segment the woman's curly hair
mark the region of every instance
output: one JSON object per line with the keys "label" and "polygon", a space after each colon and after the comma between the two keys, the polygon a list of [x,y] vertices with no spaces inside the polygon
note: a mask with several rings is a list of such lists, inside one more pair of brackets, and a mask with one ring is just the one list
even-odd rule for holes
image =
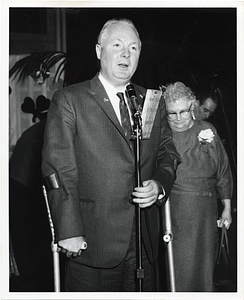
{"label": "woman's curly hair", "polygon": [[176,102],[179,99],[187,100],[188,101],[197,99],[195,95],[190,88],[185,86],[183,83],[179,82],[174,82],[176,83],[167,85],[165,90],[163,94],[164,96],[165,102],[168,103],[172,101],[172,102]]}

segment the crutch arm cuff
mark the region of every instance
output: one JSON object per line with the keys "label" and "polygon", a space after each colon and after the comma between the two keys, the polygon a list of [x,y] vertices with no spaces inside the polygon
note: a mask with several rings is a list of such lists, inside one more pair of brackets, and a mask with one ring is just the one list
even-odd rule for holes
{"label": "crutch arm cuff", "polygon": [[58,189],[60,186],[60,184],[57,176],[54,172],[54,174],[52,174],[43,178],[43,183],[45,187],[47,192],[48,192],[54,189]]}

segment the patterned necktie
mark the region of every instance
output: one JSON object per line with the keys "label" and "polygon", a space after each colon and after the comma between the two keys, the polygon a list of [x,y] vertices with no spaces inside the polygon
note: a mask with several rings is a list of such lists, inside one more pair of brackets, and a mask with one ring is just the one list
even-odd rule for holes
{"label": "patterned necktie", "polygon": [[132,132],[131,131],[131,124],[129,114],[129,112],[124,98],[124,94],[122,92],[118,92],[116,95],[119,97],[120,101],[120,105],[121,123],[123,129],[125,133],[126,137],[130,138]]}

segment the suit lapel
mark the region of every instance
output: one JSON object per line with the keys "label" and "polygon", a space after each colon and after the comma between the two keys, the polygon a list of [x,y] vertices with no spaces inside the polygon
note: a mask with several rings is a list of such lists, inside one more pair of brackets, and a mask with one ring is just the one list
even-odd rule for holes
{"label": "suit lapel", "polygon": [[[112,105],[106,92],[98,77],[98,73],[91,81],[91,91],[93,94],[95,99],[100,106],[111,121],[118,130],[130,147],[133,142],[133,141],[127,139],[125,135],[121,125],[114,110]],[[137,86],[135,84],[135,88],[138,99],[139,104],[142,105],[145,97],[145,91],[147,90],[143,89],[142,90]]]}
{"label": "suit lapel", "polygon": [[114,125],[122,135],[125,139],[127,141],[126,136],[125,138],[124,132],[119,121],[111,103],[107,94],[103,86],[98,78],[98,75],[96,75],[91,81],[91,90],[93,94],[95,99],[97,102],[101,107],[105,113]]}

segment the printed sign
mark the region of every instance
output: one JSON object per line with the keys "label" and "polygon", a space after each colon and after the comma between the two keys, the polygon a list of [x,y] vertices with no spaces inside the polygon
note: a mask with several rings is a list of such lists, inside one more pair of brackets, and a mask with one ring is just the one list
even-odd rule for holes
{"label": "printed sign", "polygon": [[151,132],[155,117],[158,106],[162,93],[162,91],[158,90],[154,90],[148,89],[144,103],[141,118],[142,116],[142,133],[143,139],[149,139],[150,137]]}

